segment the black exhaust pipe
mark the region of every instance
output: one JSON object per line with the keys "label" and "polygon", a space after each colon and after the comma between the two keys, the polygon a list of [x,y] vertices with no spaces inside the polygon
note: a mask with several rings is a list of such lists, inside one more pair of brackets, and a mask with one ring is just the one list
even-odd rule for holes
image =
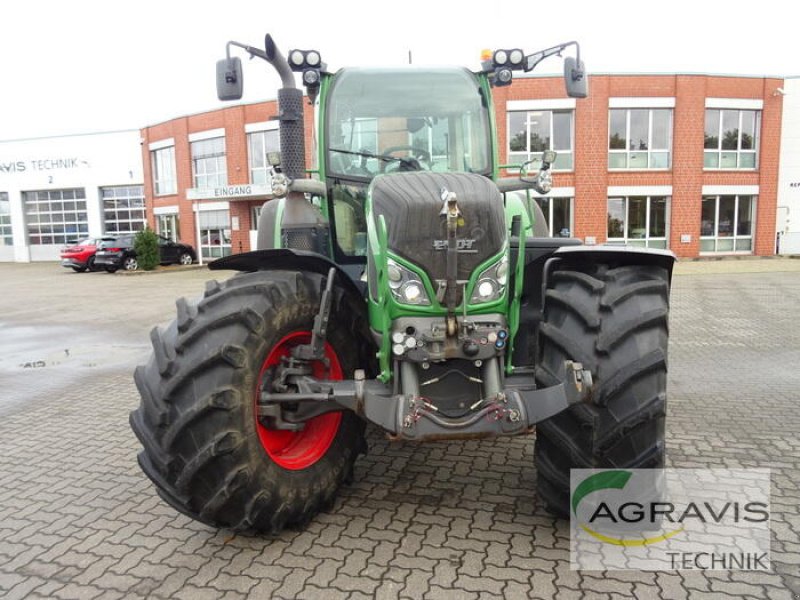
{"label": "black exhaust pipe", "polygon": [[291,180],[305,178],[305,136],[303,102],[303,93],[295,84],[294,74],[291,70],[287,60],[277,47],[271,35],[267,34],[265,38],[266,59],[276,70],[281,78],[283,87],[278,90],[278,102],[280,127],[279,134],[283,171]]}

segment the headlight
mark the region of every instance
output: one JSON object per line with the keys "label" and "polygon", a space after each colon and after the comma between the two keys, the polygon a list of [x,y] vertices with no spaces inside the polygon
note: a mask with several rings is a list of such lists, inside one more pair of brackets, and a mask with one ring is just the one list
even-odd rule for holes
{"label": "headlight", "polygon": [[431,303],[424,286],[418,275],[392,260],[388,258],[387,271],[387,275],[389,282],[389,288],[395,300],[402,304],[420,306],[429,306]]}
{"label": "headlight", "polygon": [[314,69],[305,69],[302,76],[303,82],[306,86],[312,86],[320,84],[320,75],[318,70]]}
{"label": "headlight", "polygon": [[306,62],[309,66],[314,67],[318,67],[321,62],[321,58],[318,52],[311,50],[306,55]]}
{"label": "headlight", "polygon": [[497,281],[501,286],[505,286],[507,283],[509,263],[508,264],[508,260],[505,256],[500,262],[496,270],[496,275]]}
{"label": "headlight", "polygon": [[390,287],[393,289],[397,289],[402,284],[403,278],[403,271],[401,271],[400,267],[390,259],[388,264],[387,271],[388,278]]}
{"label": "headlight", "polygon": [[419,304],[424,293],[421,284],[415,281],[407,282],[407,283],[401,287],[400,294],[407,303],[412,304]]}
{"label": "headlight", "polygon": [[496,300],[504,294],[508,280],[508,273],[509,265],[507,256],[503,256],[500,260],[486,269],[480,274],[474,287],[470,300],[470,304],[480,304]]}

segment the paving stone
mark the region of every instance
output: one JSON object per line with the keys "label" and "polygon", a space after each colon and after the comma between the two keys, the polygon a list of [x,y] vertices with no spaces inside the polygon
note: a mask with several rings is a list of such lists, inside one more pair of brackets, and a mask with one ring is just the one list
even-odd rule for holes
{"label": "paving stone", "polygon": [[55,592],[55,597],[56,597],[62,600],[92,600],[102,595],[104,590],[93,586],[81,585],[74,583],[70,583]]}

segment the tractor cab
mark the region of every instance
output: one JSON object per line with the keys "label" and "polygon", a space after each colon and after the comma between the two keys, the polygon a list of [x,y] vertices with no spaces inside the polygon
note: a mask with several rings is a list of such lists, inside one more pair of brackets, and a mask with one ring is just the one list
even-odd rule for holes
{"label": "tractor cab", "polygon": [[352,68],[337,72],[322,92],[325,116],[322,134],[320,162],[328,189],[329,216],[333,226],[334,252],[338,262],[366,254],[366,233],[365,204],[369,184],[376,176],[417,171],[474,173],[489,177],[493,175],[496,159],[493,155],[488,92],[475,75],[466,69],[452,68],[420,69],[414,68],[372,69]]}

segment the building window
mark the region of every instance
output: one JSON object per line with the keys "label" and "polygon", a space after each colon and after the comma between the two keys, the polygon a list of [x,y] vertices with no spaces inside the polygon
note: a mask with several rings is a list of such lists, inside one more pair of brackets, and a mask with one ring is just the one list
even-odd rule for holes
{"label": "building window", "polygon": [[637,246],[667,249],[667,237],[669,213],[668,208],[668,198],[664,196],[633,196],[629,197],[608,198],[608,223],[607,236],[609,244],[621,243],[631,246]]}
{"label": "building window", "polygon": [[227,173],[225,151],[225,137],[207,139],[191,142],[191,151],[194,181],[194,188],[213,188],[227,185]]}
{"label": "building window", "polygon": [[151,152],[154,188],[155,195],[164,195],[175,194],[177,190],[175,159],[175,149],[173,145],[162,149],[155,150]]}
{"label": "building window", "polygon": [[567,237],[571,236],[572,232],[572,198],[547,197],[535,198],[547,221],[549,229],[549,233],[551,237],[556,237],[560,236]]}
{"label": "building window", "polygon": [[609,169],[670,169],[672,109],[609,109]]}
{"label": "building window", "polygon": [[142,186],[101,187],[101,196],[103,204],[103,209],[105,228],[106,233],[112,234],[133,233],[143,230],[146,225],[145,200]]}
{"label": "building window", "polygon": [[[429,119],[423,119],[426,124],[416,131],[409,134],[410,143],[414,148],[418,148],[427,153],[430,157],[430,162],[431,170],[436,171],[449,171],[450,169],[448,162],[449,155],[448,150],[448,121],[444,119],[433,120]],[[470,124],[469,119],[464,119],[464,128],[469,131]]]}
{"label": "building window", "polygon": [[753,220],[755,212],[755,196],[745,195],[721,195],[717,196],[703,196],[702,201],[700,241],[700,253],[717,253],[751,253],[753,248]]}
{"label": "building window", "polygon": [[760,111],[752,110],[706,109],[705,118],[704,167],[710,169],[755,169],[757,164],[757,150],[759,141],[760,119]]}
{"label": "building window", "polygon": [[378,120],[374,118],[356,118],[351,123],[347,123],[342,126],[344,139],[353,139],[349,147],[357,148],[372,153],[378,153]]}
{"label": "building window", "polygon": [[13,235],[11,221],[9,196],[7,192],[0,192],[0,246],[9,246],[13,245]]}
{"label": "building window", "polygon": [[23,192],[28,237],[30,245],[63,244],[72,243],[88,235],[88,222],[85,195],[85,190],[81,188],[71,189]]}
{"label": "building window", "polygon": [[267,184],[269,181],[269,176],[270,166],[267,160],[267,153],[279,151],[279,130],[275,129],[271,130],[254,132],[247,134],[249,156],[250,182],[253,184]]}
{"label": "building window", "polygon": [[157,233],[163,237],[168,239],[174,242],[178,242],[180,237],[179,224],[179,216],[175,213],[171,213],[167,214],[158,214],[156,220]]}
{"label": "building window", "polygon": [[[556,150],[557,158],[553,166],[554,170],[572,170],[574,165],[573,156],[573,110],[536,110],[534,111],[513,111],[508,113],[508,160],[512,163],[522,163],[529,160],[540,161],[543,150]],[[534,165],[531,170],[536,170],[540,166]]]}
{"label": "building window", "polygon": [[200,244],[203,258],[216,258],[229,255],[231,254],[231,235],[229,210],[213,210],[199,212]]}
{"label": "building window", "polygon": [[[374,118],[356,118],[341,124],[342,133],[337,148],[350,148],[354,151],[374,154],[378,154],[378,120]],[[342,152],[333,152],[328,155],[332,172],[345,174],[354,173],[361,175],[368,173],[382,173],[384,164],[380,159],[354,155]],[[404,134],[400,141],[407,138]]]}

